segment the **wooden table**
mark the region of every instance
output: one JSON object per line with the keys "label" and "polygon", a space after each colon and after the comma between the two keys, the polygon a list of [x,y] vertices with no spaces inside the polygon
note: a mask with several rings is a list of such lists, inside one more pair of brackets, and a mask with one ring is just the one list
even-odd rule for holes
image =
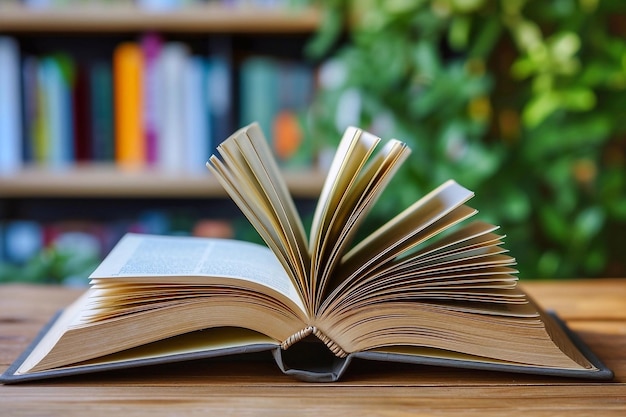
{"label": "wooden table", "polygon": [[[0,386],[0,415],[38,415],[69,416],[116,415],[128,417],[144,415],[283,415],[316,416],[324,415],[351,416],[383,415],[390,416],[417,415],[500,415],[550,416],[561,415],[626,416],[626,279],[551,282],[526,282],[523,287],[544,307],[556,310],[616,375],[613,382],[589,382],[570,379],[392,364],[354,364],[341,382],[329,384],[311,384],[299,382],[281,374],[274,364],[261,362],[208,362],[165,366],[9,386]],[[79,289],[8,285],[0,287],[0,372],[4,370],[30,342],[38,331],[57,309],[62,308],[79,295]]]}

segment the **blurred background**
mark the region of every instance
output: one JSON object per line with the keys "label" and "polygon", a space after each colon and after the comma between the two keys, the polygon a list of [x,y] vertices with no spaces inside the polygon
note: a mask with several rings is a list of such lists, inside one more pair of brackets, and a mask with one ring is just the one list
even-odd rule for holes
{"label": "blurred background", "polygon": [[256,120],[261,123],[284,169],[304,221],[308,223],[331,154],[346,126],[356,125],[386,139],[399,138],[414,150],[371,213],[365,231],[382,223],[450,177],[476,193],[470,204],[479,210],[479,218],[500,225],[512,255],[517,258],[520,279],[542,279],[626,276],[626,3],[620,0],[448,0],[212,1],[174,0],[16,0],[0,2],[0,281],[86,283],[86,276],[123,233],[130,231],[259,239],[203,166],[216,145],[238,127]]}

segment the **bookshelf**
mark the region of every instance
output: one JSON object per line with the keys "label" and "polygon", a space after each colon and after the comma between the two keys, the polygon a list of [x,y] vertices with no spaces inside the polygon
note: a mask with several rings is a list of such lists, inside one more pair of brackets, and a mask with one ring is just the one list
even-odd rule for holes
{"label": "bookshelf", "polygon": [[201,5],[189,6],[169,11],[149,11],[130,4],[114,4],[100,5],[96,4],[74,5],[70,8],[61,8],[42,10],[34,10],[18,4],[0,5],[0,32],[20,34],[37,32],[38,33],[114,33],[152,30],[169,32],[210,34],[215,33],[244,34],[274,33],[285,34],[313,32],[321,22],[322,17],[318,9],[311,7],[291,7],[269,8],[251,6],[230,8],[216,4],[208,3]]}
{"label": "bookshelf", "polygon": [[[242,64],[248,57],[267,56],[282,60],[301,61],[304,44],[322,22],[322,15],[316,7],[307,5],[287,6],[251,6],[249,1],[233,7],[234,2],[207,1],[165,11],[153,11],[136,6],[130,1],[108,2],[75,2],[70,5],[37,9],[24,6],[22,1],[0,2],[0,37],[15,39],[22,57],[46,57],[59,52],[69,54],[87,63],[112,59],[116,46],[124,42],[140,42],[141,36],[148,34],[163,35],[163,42],[180,43],[189,47],[190,56],[224,55],[229,60],[232,88],[228,91],[231,101],[228,134],[241,123],[238,119],[242,100],[238,85]],[[160,164],[146,163],[134,169],[122,169],[115,160],[99,160],[92,156],[80,159],[76,153],[74,159],[59,166],[37,160],[34,149],[25,149],[25,158],[16,170],[0,171],[0,266],[11,243],[8,230],[23,229],[21,222],[38,223],[41,234],[48,234],[47,229],[57,227],[57,223],[116,222],[121,219],[131,225],[129,218],[141,216],[146,212],[166,212],[170,210],[194,217],[224,219],[239,217],[239,213],[214,177],[202,168],[191,171],[157,168]],[[302,213],[310,212],[324,182],[324,173],[313,167],[300,166],[284,171],[288,186]],[[198,160],[191,164],[198,167]]]}
{"label": "bookshelf", "polygon": [[[220,184],[208,170],[205,175],[180,172],[168,173],[158,169],[122,170],[110,164],[97,164],[79,164],[64,170],[52,170],[41,167],[27,167],[12,175],[0,176],[0,196],[5,199],[32,198],[137,198],[226,198],[227,195]],[[326,174],[320,170],[313,169],[309,170],[289,170],[284,173],[287,184],[294,198],[309,199],[315,200],[319,195]]]}
{"label": "bookshelf", "polygon": [[[0,4],[0,36],[11,36],[32,49],[32,45],[44,44],[50,50],[55,51],[67,44],[68,49],[84,49],[80,42],[96,39],[111,50],[111,42],[149,32],[169,34],[178,37],[192,36],[191,42],[197,42],[199,37],[216,37],[219,43],[226,39],[228,54],[234,56],[239,54],[238,48],[250,48],[247,41],[258,42],[258,36],[284,36],[287,44],[290,36],[302,37],[312,34],[320,24],[322,17],[318,8],[306,5],[263,7],[249,4],[226,6],[219,2],[193,4],[166,11],[147,10],[129,2],[107,3],[89,2],[39,9],[26,6],[19,1]],[[0,175],[0,195],[6,198],[39,197],[70,197],[74,194],[80,197],[113,197],[117,196],[160,197],[221,197],[225,195],[217,182],[209,175],[160,171],[150,166],[131,172],[120,171],[114,163],[87,162],[77,161],[76,165],[59,169],[27,164],[16,172]],[[301,197],[314,197],[321,188],[321,175],[314,170],[310,172],[289,172],[292,194]],[[233,45],[232,36],[237,37],[244,46]],[[42,49],[33,48],[40,54]],[[239,91],[230,91],[234,96]],[[267,43],[273,43],[272,37]]]}

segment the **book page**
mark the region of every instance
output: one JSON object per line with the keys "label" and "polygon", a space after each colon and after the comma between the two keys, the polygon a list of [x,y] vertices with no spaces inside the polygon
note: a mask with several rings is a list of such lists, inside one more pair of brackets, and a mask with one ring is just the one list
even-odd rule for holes
{"label": "book page", "polygon": [[305,305],[310,306],[310,296],[307,292],[309,267],[308,245],[306,239],[303,225],[283,178],[258,124],[254,123],[236,132],[218,147],[221,159],[213,154],[206,165],[215,175],[270,248],[274,251],[292,279]]}
{"label": "book page", "polygon": [[319,311],[323,310],[337,297],[348,292],[349,288],[365,278],[376,269],[383,268],[386,263],[414,248],[452,226],[472,216],[476,211],[463,204],[473,195],[470,191],[450,180],[445,183],[418,201],[371,234],[352,249],[342,260],[341,264],[329,285],[329,294],[322,305]]}
{"label": "book page", "polygon": [[228,277],[251,282],[273,289],[292,300],[304,310],[302,302],[293,284],[284,269],[271,250],[263,246],[246,242],[233,240],[177,236],[163,236],[126,234],[91,275],[90,279],[102,279],[128,277]]}
{"label": "book page", "polygon": [[319,306],[326,292],[327,283],[331,278],[341,258],[349,247],[361,223],[378,198],[393,175],[411,151],[403,142],[392,139],[373,155],[374,147],[379,143],[379,138],[354,128],[348,128],[343,138],[325,185],[325,192],[319,200],[312,228],[311,254],[312,258],[311,286],[315,296],[315,307]]}

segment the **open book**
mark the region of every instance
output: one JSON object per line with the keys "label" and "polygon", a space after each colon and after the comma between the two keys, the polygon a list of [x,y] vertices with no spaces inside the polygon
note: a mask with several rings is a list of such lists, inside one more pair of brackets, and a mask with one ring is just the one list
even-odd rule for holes
{"label": "open book", "polygon": [[340,143],[316,207],[308,240],[300,217],[260,128],[254,123],[238,131],[221,144],[207,164],[266,243],[267,247],[243,241],[126,234],[91,276],[90,290],[62,312],[2,377],[4,383],[134,366],[270,350],[279,367],[286,373],[311,382],[338,380],[353,358],[603,379],[613,375],[559,320],[541,310],[517,286],[513,258],[506,253],[496,227],[480,221],[467,221],[476,211],[465,204],[474,194],[450,180],[411,205],[360,242],[354,242],[355,232],[409,151],[405,144],[394,139],[380,147],[380,139],[362,130],[348,127]]}

